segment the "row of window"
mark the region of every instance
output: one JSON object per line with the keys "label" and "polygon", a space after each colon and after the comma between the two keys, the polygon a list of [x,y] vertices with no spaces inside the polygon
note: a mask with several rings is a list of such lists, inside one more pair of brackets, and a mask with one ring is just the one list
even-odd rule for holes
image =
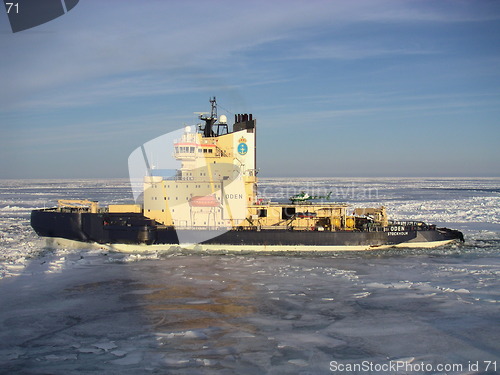
{"label": "row of window", "polygon": [[[217,189],[219,189],[220,188],[220,184],[216,184],[213,186]],[[150,187],[154,188],[158,188],[158,185],[154,184]],[[201,188],[201,184],[197,185],[195,185],[195,188]],[[186,185],[186,189],[189,189],[190,187],[190,185]],[[178,187],[179,189],[179,185],[175,185],[176,190]],[[207,184],[207,188],[210,188],[210,184]],[[167,185],[168,190],[170,187],[170,185]],[[192,186],[191,187],[192,189]]]}
{"label": "row of window", "polygon": [[[157,197],[152,197],[151,196],[152,200],[157,200]],[[164,200],[167,200],[167,197],[164,197]],[[187,200],[190,198],[186,197],[186,201]],[[178,200],[178,198],[177,196],[175,200]],[[168,197],[168,200],[170,200],[170,197]]]}
{"label": "row of window", "polygon": [[[195,147],[179,146],[181,147],[175,147],[175,152],[178,153],[195,153]],[[213,153],[213,148],[198,148],[198,153]]]}

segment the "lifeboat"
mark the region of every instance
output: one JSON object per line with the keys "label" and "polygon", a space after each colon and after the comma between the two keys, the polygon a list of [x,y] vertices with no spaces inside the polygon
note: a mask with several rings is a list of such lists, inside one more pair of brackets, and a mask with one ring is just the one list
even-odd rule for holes
{"label": "lifeboat", "polygon": [[210,195],[206,196],[193,196],[189,201],[190,206],[193,207],[219,207],[220,203],[214,195]]}

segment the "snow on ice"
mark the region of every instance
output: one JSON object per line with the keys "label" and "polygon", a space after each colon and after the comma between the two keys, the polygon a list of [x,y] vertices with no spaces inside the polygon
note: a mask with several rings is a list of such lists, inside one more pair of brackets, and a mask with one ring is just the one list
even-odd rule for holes
{"label": "snow on ice", "polygon": [[270,255],[195,254],[176,250],[171,252],[127,255],[84,244],[77,248],[55,247],[36,236],[29,226],[29,212],[34,208],[55,205],[57,198],[93,198],[105,203],[127,203],[131,196],[126,180],[0,181],[0,368],[2,373],[59,374],[101,373],[250,374],[309,374],[330,373],[330,363],[358,364],[364,361],[383,364],[391,360],[430,364],[496,361],[500,365],[498,310],[500,299],[500,179],[369,179],[269,180],[260,181],[267,198],[286,200],[296,192],[313,189],[314,193],[335,192],[335,199],[365,206],[384,204],[395,219],[411,219],[446,225],[464,231],[467,243],[431,250],[404,249],[357,253]]}

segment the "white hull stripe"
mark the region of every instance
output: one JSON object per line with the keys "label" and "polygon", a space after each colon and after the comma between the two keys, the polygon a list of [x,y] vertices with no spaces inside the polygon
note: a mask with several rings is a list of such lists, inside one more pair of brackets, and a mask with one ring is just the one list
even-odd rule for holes
{"label": "white hull stripe", "polygon": [[344,246],[323,246],[287,245],[283,246],[275,245],[271,246],[261,245],[248,245],[186,244],[180,245],[158,244],[151,245],[141,244],[106,244],[88,243],[60,238],[46,238],[48,246],[54,246],[70,248],[98,248],[109,251],[113,251],[129,253],[147,253],[159,251],[177,250],[181,249],[197,251],[247,252],[326,252],[349,251],[372,251],[393,248],[433,248],[445,245],[455,241],[455,240],[432,241],[426,242],[408,242],[395,245],[368,246],[364,245]]}

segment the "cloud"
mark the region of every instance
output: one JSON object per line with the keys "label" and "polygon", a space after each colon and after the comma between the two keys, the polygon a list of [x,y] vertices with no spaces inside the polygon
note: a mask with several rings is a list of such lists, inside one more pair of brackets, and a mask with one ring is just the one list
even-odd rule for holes
{"label": "cloud", "polygon": [[147,6],[137,6],[136,2],[103,2],[90,1],[79,4],[78,13],[65,15],[56,25],[47,24],[46,28],[53,29],[52,33],[40,33],[38,28],[28,31],[24,34],[3,35],[0,41],[3,50],[10,52],[0,62],[2,69],[0,73],[4,83],[3,98],[16,93],[46,88],[68,83],[84,81],[93,78],[147,71],[166,71],[195,68],[207,69],[215,65],[227,65],[234,51],[249,49],[256,45],[284,38],[289,28],[282,28],[286,22],[296,19],[298,10],[288,12],[288,16],[275,18],[275,12],[260,14],[257,8],[235,9],[234,1],[229,8],[215,6],[206,2],[173,2],[148,2]]}
{"label": "cloud", "polygon": [[[192,76],[215,77],[239,70],[245,70],[245,66],[266,59],[360,59],[392,55],[433,54],[433,50],[419,50],[387,45],[383,39],[371,45],[341,39],[334,44],[316,41],[326,29],[339,28],[343,33],[353,24],[399,22],[466,22],[499,19],[498,7],[487,2],[442,2],[437,5],[433,2],[369,1],[346,2],[342,1],[212,1],[149,1],[145,4],[134,1],[106,1],[88,0],[79,4],[72,12],[40,27],[20,33],[0,35],[0,47],[5,53],[0,61],[0,108],[6,110],[47,105],[60,107],[95,103],[104,98],[167,94],[198,89],[189,81]],[[297,40],[303,44],[292,52],[283,50],[283,46],[294,44]],[[266,46],[278,46],[275,50],[267,49],[268,56],[259,55],[255,52]],[[264,82],[271,80],[273,72],[255,78]],[[58,101],[43,97],[49,91]]]}
{"label": "cloud", "polygon": [[293,51],[285,53],[283,57],[275,58],[278,60],[329,60],[360,60],[379,57],[400,56],[413,56],[438,54],[438,51],[404,48],[391,48],[378,46],[368,46],[361,44],[337,44],[326,43],[322,44],[306,45]]}

